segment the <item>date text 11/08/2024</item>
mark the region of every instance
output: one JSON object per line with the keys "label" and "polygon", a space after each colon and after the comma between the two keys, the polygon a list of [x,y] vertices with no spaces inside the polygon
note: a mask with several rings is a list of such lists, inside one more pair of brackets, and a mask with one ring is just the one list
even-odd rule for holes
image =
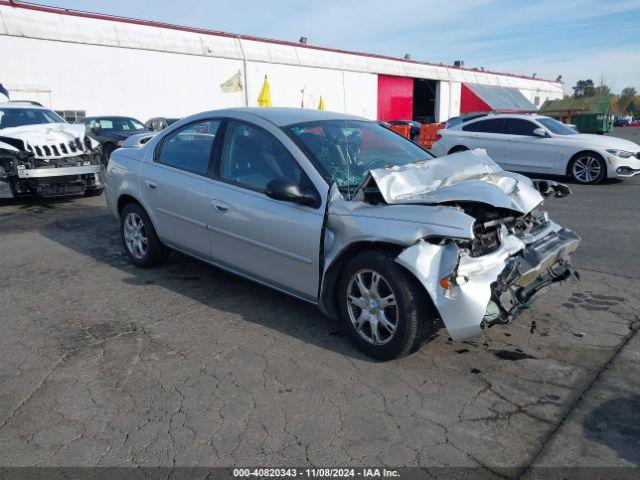
{"label": "date text 11/08/2024", "polygon": [[241,478],[248,477],[255,477],[294,478],[298,477],[305,478],[340,478],[344,477],[351,478],[359,477],[370,478],[391,478],[400,476],[397,470],[382,468],[384,469],[374,468],[306,468],[302,469],[292,468],[257,468],[251,469],[247,468],[245,469],[233,469],[233,476]]}

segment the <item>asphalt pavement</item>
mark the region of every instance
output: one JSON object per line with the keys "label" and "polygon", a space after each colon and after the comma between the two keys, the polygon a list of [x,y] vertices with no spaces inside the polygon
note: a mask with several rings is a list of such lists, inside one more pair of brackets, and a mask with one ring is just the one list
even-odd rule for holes
{"label": "asphalt pavement", "polygon": [[116,220],[107,213],[103,197],[21,202],[0,203],[0,317],[3,329],[0,339],[0,466],[131,466],[416,466],[435,476],[453,472],[481,474],[485,477],[536,478],[562,467],[593,466],[622,469],[640,467],[639,361],[640,258],[638,254],[640,178],[594,186],[571,185],[574,196],[545,202],[552,217],[584,238],[574,260],[583,278],[548,292],[512,326],[490,328],[474,342],[454,343],[443,329],[415,355],[387,363],[374,362],[353,348],[340,322],[326,319],[312,306],[174,253],[163,267],[142,270],[129,265],[120,245]]}

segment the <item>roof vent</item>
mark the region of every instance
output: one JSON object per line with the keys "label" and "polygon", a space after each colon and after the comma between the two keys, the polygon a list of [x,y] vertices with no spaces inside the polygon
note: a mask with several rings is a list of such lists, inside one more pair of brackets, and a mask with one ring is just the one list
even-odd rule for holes
{"label": "roof vent", "polygon": [[453,66],[454,64],[454,67],[460,68],[464,66],[464,61],[462,60],[455,60]]}
{"label": "roof vent", "polygon": [[301,38],[300,36],[299,43],[300,43],[304,45],[306,45],[308,40],[308,38],[303,36]]}

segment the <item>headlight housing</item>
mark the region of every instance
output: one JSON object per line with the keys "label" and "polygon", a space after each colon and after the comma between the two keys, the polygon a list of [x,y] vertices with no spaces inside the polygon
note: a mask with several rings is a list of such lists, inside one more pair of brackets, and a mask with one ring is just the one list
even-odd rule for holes
{"label": "headlight housing", "polygon": [[635,153],[627,151],[614,149],[608,149],[607,152],[617,157],[625,159],[633,157],[637,156],[636,155]]}

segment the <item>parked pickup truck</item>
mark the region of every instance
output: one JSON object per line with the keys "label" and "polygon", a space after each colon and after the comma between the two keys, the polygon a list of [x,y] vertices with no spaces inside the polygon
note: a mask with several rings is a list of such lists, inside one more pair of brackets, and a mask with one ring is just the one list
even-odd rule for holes
{"label": "parked pickup truck", "polygon": [[45,197],[82,194],[91,195],[100,195],[104,188],[104,172],[100,161],[102,153],[99,143],[86,136],[85,126],[68,124],[54,112],[37,104],[26,102],[0,102],[0,198],[8,198],[35,195]]}

